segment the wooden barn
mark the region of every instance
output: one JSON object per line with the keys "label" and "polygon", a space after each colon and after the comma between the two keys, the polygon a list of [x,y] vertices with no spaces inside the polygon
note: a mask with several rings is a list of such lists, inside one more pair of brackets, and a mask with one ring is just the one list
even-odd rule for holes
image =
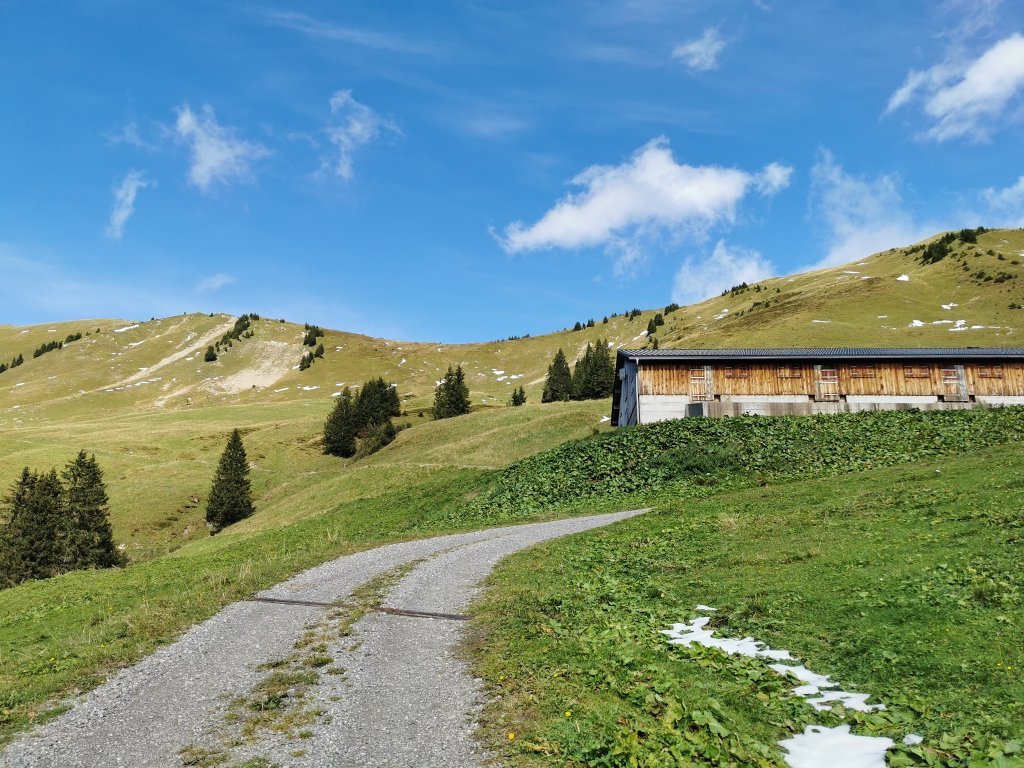
{"label": "wooden barn", "polygon": [[1024,405],[1024,348],[829,348],[807,349],[671,349],[617,350],[617,370],[611,418],[616,427],[691,416],[770,415],[802,415],[866,410],[968,408],[977,405]]}

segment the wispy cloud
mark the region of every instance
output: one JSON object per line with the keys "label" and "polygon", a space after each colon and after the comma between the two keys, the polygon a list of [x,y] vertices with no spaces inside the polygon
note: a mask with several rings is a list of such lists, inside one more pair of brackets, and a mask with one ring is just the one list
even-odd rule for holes
{"label": "wispy cloud", "polygon": [[129,121],[118,133],[106,135],[107,140],[113,144],[126,144],[137,148],[149,150],[154,150],[159,148],[158,144],[148,140],[143,137],[137,122]]}
{"label": "wispy cloud", "polygon": [[716,28],[707,28],[700,38],[676,46],[672,53],[673,58],[680,60],[690,68],[696,71],[705,71],[717,69],[719,65],[718,59],[727,44]]}
{"label": "wispy cloud", "polygon": [[224,273],[216,273],[199,281],[193,290],[198,293],[215,292],[228,285],[235,283],[236,279],[232,276]]}
{"label": "wispy cloud", "polygon": [[396,123],[356,100],[352,95],[351,89],[335,92],[329,101],[332,123],[326,130],[329,141],[335,147],[335,152],[330,158],[323,160],[323,168],[328,169],[346,182],[352,180],[354,173],[354,155],[359,149],[380,137],[382,133],[401,134],[400,129]]}
{"label": "wispy cloud", "polygon": [[981,214],[969,214],[970,220],[989,226],[995,226],[1024,227],[1024,175],[1021,175],[1014,184],[1001,188],[987,188],[981,191],[980,196],[985,212]]}
{"label": "wispy cloud", "polygon": [[926,70],[910,72],[900,87],[891,95],[884,114],[889,114],[918,99],[922,102],[924,112],[931,124],[922,134],[922,138],[939,142],[963,137],[976,141],[985,141],[1008,118],[1013,119],[1014,112],[1010,107],[1024,90],[1024,36],[1014,34],[994,44],[975,59],[964,59],[954,52],[945,60]]}
{"label": "wispy cloud", "polygon": [[572,249],[604,245],[615,255],[619,274],[642,261],[651,243],[664,236],[674,237],[702,233],[714,225],[733,222],[738,203],[752,190],[766,196],[775,194],[789,183],[791,169],[774,162],[758,174],[714,166],[693,166],[676,163],[666,138],[658,138],[641,147],[625,162],[616,166],[593,165],[572,179],[571,184],[583,188],[579,193],[565,195],[532,226],[517,222],[508,225],[498,240],[507,252],[514,253],[549,248]]}
{"label": "wispy cloud", "polygon": [[114,200],[105,234],[109,239],[118,240],[122,238],[127,221],[133,215],[137,194],[140,189],[155,186],[155,182],[149,182],[141,171],[132,170],[113,188]]}
{"label": "wispy cloud", "polygon": [[206,192],[215,184],[226,185],[236,181],[247,182],[254,178],[252,163],[270,155],[270,151],[261,144],[240,139],[236,137],[234,128],[223,126],[218,123],[213,109],[206,104],[197,115],[187,103],[177,108],[177,118],[174,128],[176,138],[190,148],[191,160],[188,174],[189,182]]}
{"label": "wispy cloud", "polygon": [[846,263],[892,247],[907,245],[934,234],[939,228],[938,224],[918,223],[906,208],[901,190],[901,178],[895,174],[882,175],[872,179],[855,176],[846,172],[830,151],[822,150],[811,174],[811,214],[824,225],[827,254],[810,268],[822,268]]}
{"label": "wispy cloud", "polygon": [[752,284],[775,274],[775,267],[756,250],[727,246],[723,240],[719,240],[710,256],[686,259],[675,275],[672,294],[673,301],[683,304],[700,301],[719,294],[724,290],[744,282]]}
{"label": "wispy cloud", "polygon": [[299,12],[271,10],[260,12],[259,17],[273,25],[299,32],[310,37],[323,39],[368,48],[403,53],[421,54],[434,52],[434,48],[424,43],[397,36],[321,20]]}

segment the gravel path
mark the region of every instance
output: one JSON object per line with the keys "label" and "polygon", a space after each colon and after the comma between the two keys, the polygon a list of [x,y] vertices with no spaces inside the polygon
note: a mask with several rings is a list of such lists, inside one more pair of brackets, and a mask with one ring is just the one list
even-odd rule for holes
{"label": "gravel path", "polygon": [[[14,742],[0,756],[0,767],[182,766],[180,750],[188,745],[209,745],[222,733],[229,702],[247,692],[267,674],[256,667],[289,655],[307,626],[323,620],[328,611],[321,607],[238,602],[82,698],[71,711]],[[259,755],[283,766],[476,766],[484,763],[472,740],[473,716],[479,706],[479,688],[453,650],[460,637],[461,621],[369,613],[354,626],[357,647],[330,649],[347,670],[344,676],[323,675],[309,695],[329,714],[312,727],[312,737],[299,742],[266,737],[237,756]],[[330,603],[345,599],[357,587],[394,568],[428,557],[390,591],[385,606],[453,614],[465,610],[479,583],[503,556],[541,541],[613,523],[641,512],[627,512],[492,529],[390,545],[344,557],[313,569],[262,593],[260,597]]]}

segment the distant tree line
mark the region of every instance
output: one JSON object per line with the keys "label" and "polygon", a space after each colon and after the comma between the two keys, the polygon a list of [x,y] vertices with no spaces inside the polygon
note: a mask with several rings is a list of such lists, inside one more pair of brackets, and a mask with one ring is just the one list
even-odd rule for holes
{"label": "distant tree line", "polygon": [[304,354],[300,360],[299,367],[300,371],[306,370],[311,367],[315,360],[324,357],[325,349],[323,343],[318,343],[318,339],[324,336],[324,332],[319,326],[307,324],[304,325],[305,334],[303,341],[303,346],[314,347],[316,349]]}
{"label": "distant tree line", "polygon": [[342,391],[324,425],[324,450],[326,454],[347,457],[369,455],[393,441],[398,431],[391,419],[401,415],[401,406],[396,386],[379,377],[364,383],[354,395],[348,386]]}
{"label": "distant tree line", "polygon": [[108,498],[102,472],[94,457],[80,451],[58,477],[56,470],[37,472],[26,467],[4,500],[0,533],[0,587],[8,587],[30,579],[40,579],[79,569],[116,567],[124,564],[124,558],[115,546],[108,516]]}
{"label": "distant tree line", "polygon": [[571,373],[563,350],[559,349],[550,364],[542,396],[542,402],[596,399],[610,397],[614,390],[614,367],[608,343],[600,339],[594,344],[588,344],[583,356],[577,361]]}
{"label": "distant tree line", "polygon": [[253,322],[260,320],[260,315],[256,313],[248,313],[237,318],[231,330],[225,333],[215,344],[208,347],[204,355],[204,362],[213,362],[217,360],[221,352],[232,347],[234,341],[251,338],[255,333],[251,326]]}
{"label": "distant tree line", "polygon": [[[80,332],[69,334],[63,341],[57,340],[52,340],[43,344],[33,351],[32,357],[37,358],[51,351],[62,349],[64,345],[81,339],[84,335]],[[0,363],[0,373],[3,373],[24,363],[24,356],[19,354],[12,359],[10,363]]]}

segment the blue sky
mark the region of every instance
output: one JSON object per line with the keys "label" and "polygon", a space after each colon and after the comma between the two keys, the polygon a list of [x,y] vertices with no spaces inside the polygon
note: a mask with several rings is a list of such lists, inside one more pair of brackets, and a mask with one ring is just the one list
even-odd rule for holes
{"label": "blue sky", "polygon": [[850,260],[949,228],[1024,225],[1024,5],[1005,1],[783,3],[778,0],[675,1],[238,3],[39,2],[0,0],[0,322],[20,324],[99,316],[139,319],[188,311],[249,311],[393,338],[458,342],[540,333],[616,311],[697,300],[742,281]]}

